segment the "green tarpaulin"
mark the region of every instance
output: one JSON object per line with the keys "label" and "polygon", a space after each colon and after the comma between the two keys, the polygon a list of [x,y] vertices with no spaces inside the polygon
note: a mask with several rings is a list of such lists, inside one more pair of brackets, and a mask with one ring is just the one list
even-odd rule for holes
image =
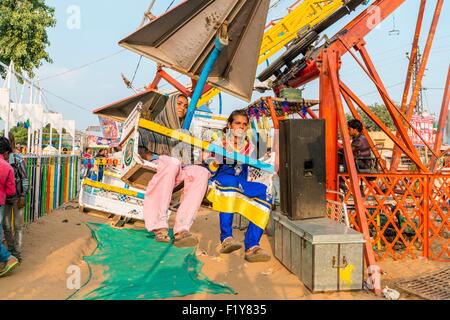
{"label": "green tarpaulin", "polygon": [[221,294],[235,294],[234,290],[228,286],[212,282],[201,274],[202,263],[197,259],[194,248],[179,249],[170,244],[156,242],[153,235],[146,231],[128,229],[118,230],[106,225],[88,223],[89,227],[98,244],[96,252],[91,256],[85,258],[89,266],[102,268],[104,280],[99,287],[90,292],[82,294],[78,293],[71,299],[100,300],[136,300],[143,299],[147,300],[180,297],[198,293]]}

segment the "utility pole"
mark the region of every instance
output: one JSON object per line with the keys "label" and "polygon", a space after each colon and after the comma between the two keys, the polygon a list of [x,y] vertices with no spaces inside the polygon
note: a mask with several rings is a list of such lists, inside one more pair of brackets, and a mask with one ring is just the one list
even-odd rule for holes
{"label": "utility pole", "polygon": [[[414,67],[412,75],[412,86],[414,87],[417,82],[420,68],[422,61],[422,55],[420,51],[420,48],[418,47],[415,60]],[[423,95],[425,88],[421,85],[417,99],[415,108],[414,113],[414,114],[422,116],[426,110],[427,109],[424,105],[423,100]],[[412,59],[411,58],[408,53],[408,59]]]}

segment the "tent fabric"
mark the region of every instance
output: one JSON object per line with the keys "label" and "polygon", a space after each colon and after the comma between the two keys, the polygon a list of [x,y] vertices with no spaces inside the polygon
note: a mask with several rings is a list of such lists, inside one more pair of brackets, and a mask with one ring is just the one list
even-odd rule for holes
{"label": "tent fabric", "polygon": [[61,133],[63,126],[64,121],[63,118],[62,114],[58,113],[45,113],[44,118],[44,126],[50,124],[54,130],[55,129],[58,133]]}
{"label": "tent fabric", "polygon": [[6,121],[8,113],[8,107],[9,103],[10,95],[9,89],[5,88],[0,88],[0,118],[1,118],[5,121]]}
{"label": "tent fabric", "polygon": [[119,230],[103,224],[87,223],[97,243],[98,247],[94,255],[84,258],[90,266],[103,271],[104,281],[95,289],[83,295],[79,292],[71,299],[96,300],[148,300],[181,297],[199,293],[220,294],[235,294],[234,290],[226,285],[213,282],[201,274],[202,263],[196,258],[196,248],[177,248],[171,244],[161,243],[156,242],[153,235],[144,230],[135,230],[129,229]]}
{"label": "tent fabric", "polygon": [[75,138],[75,121],[73,120],[64,120],[63,125],[63,127],[69,135],[73,138]]}
{"label": "tent fabric", "polygon": [[41,129],[44,125],[44,108],[42,105],[34,104],[12,103],[11,106],[11,115],[10,113],[11,124],[15,125],[19,122],[26,122],[28,119],[30,122],[30,127],[32,131]]}

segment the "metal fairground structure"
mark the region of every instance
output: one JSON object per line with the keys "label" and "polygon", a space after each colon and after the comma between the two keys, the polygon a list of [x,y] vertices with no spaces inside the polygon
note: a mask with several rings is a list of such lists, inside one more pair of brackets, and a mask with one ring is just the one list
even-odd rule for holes
{"label": "metal fairground structure", "polygon": [[[415,258],[419,256],[441,261],[450,261],[449,221],[450,217],[450,174],[443,172],[439,163],[449,150],[441,152],[442,141],[448,114],[450,90],[450,69],[447,77],[438,128],[434,145],[428,143],[411,123],[416,101],[429,58],[432,45],[444,1],[437,1],[418,73],[412,86],[412,74],[426,7],[426,0],[421,0],[401,105],[397,106],[387,90],[366,48],[365,36],[403,4],[405,0],[377,0],[323,45],[312,49],[309,42],[293,54],[291,48],[258,77],[263,81],[274,75],[273,88],[277,95],[285,87],[296,88],[319,78],[320,98],[319,115],[308,112],[310,117],[319,117],[326,120],[327,190],[345,190],[347,204],[350,211],[350,220],[352,227],[363,233],[366,241],[365,250],[366,262],[368,266],[376,265],[376,261],[391,258],[398,260],[408,257]],[[390,166],[384,161],[368,133],[364,131],[373,152],[374,168],[366,172],[357,168],[351,146],[345,112],[345,104],[355,119],[361,119],[360,111],[364,112],[396,145]],[[346,54],[350,54],[379,93],[394,123],[397,133],[392,132],[367,106],[340,77],[340,73],[345,67],[341,59]],[[408,132],[418,135],[431,157],[428,162],[422,159],[412,142]],[[338,169],[338,144],[339,132],[342,139],[348,173],[340,173]],[[401,154],[409,158],[416,167],[414,171],[397,171]]]}
{"label": "metal fairground structure", "polygon": [[[450,261],[448,230],[449,226],[450,176],[442,171],[441,159],[450,151],[440,151],[448,112],[450,88],[447,79],[436,138],[431,145],[412,124],[411,120],[427,64],[443,4],[443,0],[437,2],[419,69],[413,83],[412,74],[426,7],[426,0],[421,1],[401,106],[396,106],[386,88],[365,47],[364,37],[402,5],[406,0],[377,0],[320,47],[315,47],[321,33],[365,1],[333,1],[336,6],[328,11],[315,11],[317,16],[305,14],[312,7],[304,5],[302,10],[292,11],[285,19],[290,18],[291,38],[285,42],[288,28],[278,33],[284,20],[268,29],[263,36],[258,63],[266,60],[270,45],[279,50],[289,42],[288,50],[270,65],[259,77],[260,82],[272,78],[272,84],[275,94],[279,96],[283,88],[297,88],[319,78],[320,92],[318,114],[310,107],[317,104],[314,100],[305,100],[291,111],[305,117],[326,119],[327,147],[327,190],[345,191],[345,201],[350,214],[349,220],[352,227],[365,234],[365,258],[368,266],[376,265],[377,260],[413,258],[421,256],[435,260]],[[375,166],[369,171],[358,170],[351,148],[345,113],[345,104],[355,119],[361,119],[360,112],[364,112],[396,144],[391,164],[385,162],[366,130],[364,132],[372,149]],[[143,93],[114,104],[122,110],[113,117],[123,121],[131,112],[137,102],[158,88],[159,82],[163,79],[191,98],[204,61],[208,55],[205,51],[202,56],[203,62],[194,61],[190,64],[197,69],[188,70],[173,66],[167,56],[159,68],[155,78]],[[395,125],[396,133],[392,132],[340,78],[340,70],[345,68],[340,58],[346,54],[350,54],[378,91]],[[154,43],[147,43],[138,35],[146,33],[144,28],[122,41],[123,45],[149,57],[160,54],[152,47],[167,40],[171,35],[170,28]],[[283,103],[275,98],[263,98],[258,104],[263,103],[272,120],[273,127],[278,128],[278,121],[285,119]],[[202,96],[197,106],[209,100],[222,89],[234,89],[224,87],[216,80],[216,84],[210,82],[202,86]],[[164,67],[172,68],[194,78],[192,88],[184,86],[165,72]],[[423,160],[411,140],[410,133],[417,135],[431,155],[429,161]],[[348,173],[340,173],[338,163],[338,145],[339,131],[343,140],[343,146]],[[410,159],[417,170],[397,172],[398,162],[402,154]],[[310,22],[294,20],[302,13],[311,18]],[[279,40],[270,44],[271,34],[279,35]],[[235,91],[236,95],[243,96],[248,93]],[[106,107],[96,111],[100,115]],[[324,2],[312,1],[317,5]],[[277,43],[285,43],[280,48]],[[255,47],[251,47],[256,55]]]}

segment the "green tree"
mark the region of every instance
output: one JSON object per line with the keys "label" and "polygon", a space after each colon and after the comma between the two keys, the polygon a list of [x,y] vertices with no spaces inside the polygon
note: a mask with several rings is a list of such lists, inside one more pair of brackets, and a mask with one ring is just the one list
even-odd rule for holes
{"label": "green tree", "polygon": [[15,127],[11,129],[11,132],[14,136],[16,144],[27,145],[28,137],[28,130],[26,129],[22,126],[18,127]]}
{"label": "green tree", "polygon": [[[56,25],[56,21],[54,17],[55,10],[45,4],[45,0],[0,0],[0,61],[8,65],[13,61],[15,65],[15,71],[22,75],[26,72],[31,79],[34,76],[33,69],[40,67],[44,61],[53,63],[46,49],[50,44],[47,33],[47,29]],[[6,75],[6,70],[0,66],[0,75],[4,78]]]}
{"label": "green tree", "polygon": [[[385,105],[380,104],[376,103],[368,107],[383,123],[387,127],[392,131],[396,130],[394,123]],[[365,126],[369,132],[382,130],[365,114],[363,110],[359,109],[358,108],[358,112]],[[352,114],[347,114],[347,120],[353,119]]]}

